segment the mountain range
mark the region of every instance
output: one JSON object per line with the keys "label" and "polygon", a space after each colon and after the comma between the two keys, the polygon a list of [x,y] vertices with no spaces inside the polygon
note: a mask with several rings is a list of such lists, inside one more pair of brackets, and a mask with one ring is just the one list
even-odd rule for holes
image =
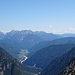
{"label": "mountain range", "polygon": [[[60,74],[58,75],[64,74],[62,75],[67,74],[63,72],[68,71],[69,73],[69,68],[70,64],[68,65],[68,64],[72,58],[73,59],[75,56],[75,34],[64,34],[60,35],[56,34],[48,33],[40,31],[35,31],[35,32],[30,30],[26,30],[18,31],[13,30],[9,32],[8,32],[4,34],[5,33],[0,32],[0,72],[5,75],[39,75],[37,74],[44,75],[56,75]],[[68,67],[68,68],[67,70],[67,65]],[[73,68],[72,70],[74,71]],[[74,67],[74,64],[73,65]]]}
{"label": "mountain range", "polygon": [[[42,41],[45,41],[52,40],[62,37],[60,35],[52,34],[53,33],[40,32],[42,31],[38,32],[39,31],[34,32],[30,30],[27,30],[17,31],[11,30],[13,31],[8,32],[5,34],[1,32],[0,33],[0,43],[3,43],[9,46],[10,47],[14,48],[13,51],[14,52],[15,52],[15,48],[16,50],[17,56],[19,53],[19,51],[24,50],[28,50],[29,49],[36,44]],[[16,58],[16,54],[14,53],[14,54]],[[9,53],[10,53],[10,52],[9,51]]]}

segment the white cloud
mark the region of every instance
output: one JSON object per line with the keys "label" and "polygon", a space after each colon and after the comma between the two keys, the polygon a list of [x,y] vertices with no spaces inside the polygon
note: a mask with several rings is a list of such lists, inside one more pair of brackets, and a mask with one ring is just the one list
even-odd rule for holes
{"label": "white cloud", "polygon": [[67,30],[65,30],[64,33],[67,33]]}
{"label": "white cloud", "polygon": [[64,33],[75,33],[75,28],[66,28],[68,29],[64,30]]}
{"label": "white cloud", "polygon": [[75,28],[70,28],[71,31],[75,31]]}
{"label": "white cloud", "polygon": [[51,24],[49,27],[52,28]]}

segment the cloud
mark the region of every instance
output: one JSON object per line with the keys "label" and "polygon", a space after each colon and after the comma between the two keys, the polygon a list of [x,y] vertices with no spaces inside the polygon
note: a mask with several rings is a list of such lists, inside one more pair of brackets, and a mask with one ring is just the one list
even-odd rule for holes
{"label": "cloud", "polygon": [[75,28],[71,28],[73,27],[67,29],[69,30],[67,31],[71,32],[75,32]]}
{"label": "cloud", "polygon": [[64,30],[64,33],[75,33],[75,28],[66,28],[68,29]]}
{"label": "cloud", "polygon": [[64,33],[68,33],[66,29],[64,32]]}
{"label": "cloud", "polygon": [[51,24],[49,27],[52,28]]}

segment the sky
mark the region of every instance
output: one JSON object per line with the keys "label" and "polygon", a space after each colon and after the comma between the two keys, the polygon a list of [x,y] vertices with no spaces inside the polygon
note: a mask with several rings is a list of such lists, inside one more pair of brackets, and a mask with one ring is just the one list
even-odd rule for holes
{"label": "sky", "polygon": [[0,31],[5,32],[7,32],[13,30],[27,30],[40,31],[44,31],[50,33],[60,34],[67,33],[75,33],[75,0],[0,0]]}

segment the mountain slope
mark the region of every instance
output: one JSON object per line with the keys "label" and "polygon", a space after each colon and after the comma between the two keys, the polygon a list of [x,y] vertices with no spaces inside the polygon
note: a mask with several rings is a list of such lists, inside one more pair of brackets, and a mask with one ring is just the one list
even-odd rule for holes
{"label": "mountain slope", "polygon": [[19,49],[15,48],[17,47],[12,47],[12,46],[7,44],[7,45],[3,43],[0,43],[0,47],[1,47],[7,52],[11,55],[16,58],[18,53]]}
{"label": "mountain slope", "polygon": [[65,33],[67,34],[62,34],[63,37],[75,37],[75,34],[71,33]]}
{"label": "mountain slope", "polygon": [[71,48],[75,47],[75,44],[62,44],[60,45],[52,45],[44,48],[40,50],[33,55],[22,64],[25,64],[30,66],[34,66],[34,65],[39,68],[45,68],[51,61],[57,57],[58,57],[69,51]]}
{"label": "mountain slope", "polygon": [[[4,75],[20,75],[24,73],[25,72],[21,69],[21,68],[18,62],[13,58],[6,52],[4,51],[5,50],[0,47],[0,67],[3,72]],[[24,72],[20,72],[22,71]]]}
{"label": "mountain slope", "polygon": [[67,37],[63,38],[57,39],[50,41],[46,41],[40,42],[32,47],[33,48],[31,48],[27,50],[31,53],[28,55],[30,57],[31,56],[37,52],[39,50],[43,48],[51,45],[64,44],[75,44],[75,37]]}
{"label": "mountain slope", "polygon": [[0,32],[0,40],[4,38],[4,33]]}
{"label": "mountain slope", "polygon": [[31,68],[30,67],[23,65],[25,66],[22,65],[15,59],[10,55],[2,48],[0,46],[0,73],[2,73],[2,75],[32,75],[37,74],[40,70],[41,69],[37,69]]}
{"label": "mountain slope", "polygon": [[62,38],[62,35],[55,34],[51,33],[47,33],[42,31],[36,31],[35,34],[42,38],[43,39],[45,40],[43,41],[50,41],[55,39]]}
{"label": "mountain slope", "polygon": [[60,57],[57,58],[52,61],[51,62],[47,67],[40,75],[51,75],[49,74],[53,75],[57,75],[64,70],[67,66],[68,62],[70,62],[71,59],[75,57],[75,47],[71,49],[71,50]]}

